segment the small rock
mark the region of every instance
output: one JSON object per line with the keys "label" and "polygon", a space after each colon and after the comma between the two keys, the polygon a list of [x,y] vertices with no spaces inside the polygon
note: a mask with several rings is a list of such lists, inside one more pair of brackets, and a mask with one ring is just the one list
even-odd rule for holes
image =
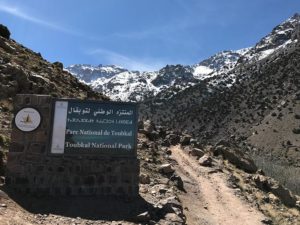
{"label": "small rock", "polygon": [[169,139],[170,143],[170,144],[175,146],[175,145],[179,144],[180,140],[180,136],[175,134],[170,134],[165,138]]}
{"label": "small rock", "polygon": [[150,184],[150,176],[147,174],[140,174],[140,175],[139,179],[141,184]]}
{"label": "small rock", "polygon": [[169,179],[167,178],[160,178],[162,179],[157,179],[157,183],[167,185],[169,181]]}
{"label": "small rock", "polygon": [[182,206],[181,203],[180,203],[178,198],[174,196],[170,197],[166,199],[161,200],[159,203],[159,205],[161,205],[163,210],[168,213],[174,213],[174,208],[177,208],[182,210]]}
{"label": "small rock", "polygon": [[157,131],[153,131],[149,133],[147,133],[147,138],[148,136],[149,140],[154,141],[158,139],[159,137],[159,133]]}
{"label": "small rock", "polygon": [[300,209],[300,201],[296,201],[296,204],[295,204],[298,209]]}
{"label": "small rock", "polygon": [[166,219],[169,223],[170,221],[170,224],[177,223],[183,223],[184,221],[183,219],[176,214],[174,213],[167,213],[165,216],[165,221]]}
{"label": "small rock", "polygon": [[257,172],[257,174],[264,175],[265,175],[264,171],[262,169],[258,169]]}
{"label": "small rock", "polygon": [[166,147],[170,147],[170,145],[171,145],[169,140],[168,139],[164,139],[161,144],[161,145]]}
{"label": "small rock", "polygon": [[183,146],[189,145],[190,144],[191,136],[187,135],[183,135],[185,136],[182,136],[180,140],[180,144]]}
{"label": "small rock", "polygon": [[300,128],[295,128],[291,131],[295,134],[300,134]]}
{"label": "small rock", "polygon": [[160,188],[159,191],[160,194],[165,194],[168,190],[169,189],[164,188]]}
{"label": "small rock", "polygon": [[136,216],[135,220],[138,222],[147,222],[151,219],[150,215],[148,211],[145,212],[140,214]]}
{"label": "small rock", "polygon": [[271,225],[273,223],[271,219],[267,218],[264,218],[261,222],[265,224]]}
{"label": "small rock", "polygon": [[279,201],[278,197],[277,197],[273,194],[271,192],[268,196],[271,202],[276,203],[280,202]]}
{"label": "small rock", "polygon": [[184,191],[184,184],[181,177],[175,174],[173,174],[170,178],[171,181],[174,182],[175,185],[179,190]]}
{"label": "small rock", "polygon": [[254,175],[253,178],[252,178],[258,188],[264,191],[269,191],[269,186],[267,178],[263,175]]}
{"label": "small rock", "polygon": [[3,203],[1,205],[0,203],[0,207],[5,208],[7,207],[7,205]]}
{"label": "small rock", "polygon": [[[5,177],[1,176],[0,177],[0,185],[4,185],[5,183]],[[1,150],[1,149],[0,148],[0,150]]]}
{"label": "small rock", "polygon": [[160,166],[159,171],[165,174],[169,174],[174,172],[174,170],[171,165],[172,164],[164,164]]}
{"label": "small rock", "polygon": [[211,167],[212,165],[212,158],[210,156],[206,155],[202,156],[199,160],[199,164],[202,166]]}
{"label": "small rock", "polygon": [[139,192],[142,193],[148,193],[148,188],[144,186],[142,186],[139,188]]}
{"label": "small rock", "polygon": [[144,121],[144,130],[146,134],[148,134],[154,131],[155,127],[154,123],[152,121],[148,120]]}
{"label": "small rock", "polygon": [[193,148],[190,152],[191,155],[194,156],[201,157],[205,154],[204,151],[204,150],[197,148]]}

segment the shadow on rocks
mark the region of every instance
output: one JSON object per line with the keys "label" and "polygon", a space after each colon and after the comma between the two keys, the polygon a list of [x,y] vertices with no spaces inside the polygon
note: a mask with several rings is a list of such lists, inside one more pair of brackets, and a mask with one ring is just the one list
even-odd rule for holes
{"label": "shadow on rocks", "polygon": [[153,211],[153,205],[148,202],[140,196],[133,198],[124,198],[108,196],[47,196],[39,197],[13,192],[5,188],[1,188],[12,199],[22,207],[28,211],[35,214],[50,214],[74,218],[78,218],[92,220],[105,220],[110,221],[114,220],[135,221],[138,215],[146,211]]}

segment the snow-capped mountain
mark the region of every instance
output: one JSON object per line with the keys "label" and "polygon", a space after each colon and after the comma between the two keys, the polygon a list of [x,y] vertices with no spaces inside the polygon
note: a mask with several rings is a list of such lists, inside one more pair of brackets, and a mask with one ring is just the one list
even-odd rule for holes
{"label": "snow-capped mountain", "polygon": [[246,50],[241,51],[224,51],[215,55],[192,66],[174,65],[168,65],[158,71],[150,72],[129,71],[129,70],[116,66],[103,66],[101,65],[95,66],[84,64],[71,65],[65,69],[70,72],[80,80],[89,85],[95,90],[99,91],[110,97],[114,100],[129,101],[142,101],[145,97],[154,96],[164,90],[175,87],[177,91],[183,90],[198,83],[199,81],[209,77],[213,77],[222,72],[225,72],[233,68],[239,58],[243,55]]}
{"label": "snow-capped mountain", "polygon": [[83,81],[88,83],[93,80],[95,80],[101,77],[106,78],[110,78],[119,73],[121,73],[127,71],[126,69],[113,65],[102,66],[104,65],[93,66],[88,64],[75,64],[77,65],[72,65],[67,68],[67,70],[74,74],[76,74],[77,78]]}
{"label": "snow-capped mountain", "polygon": [[[191,87],[179,92],[162,91],[155,96],[144,100],[140,105],[140,117],[143,119],[151,118],[154,123],[163,126],[169,126],[176,130],[182,130],[202,138],[213,138],[218,133],[220,138],[233,133],[236,135],[238,129],[242,137],[251,135],[249,127],[261,124],[264,116],[274,117],[274,115],[280,115],[282,107],[290,102],[290,108],[286,106],[289,110],[288,115],[293,111],[291,107],[295,105],[293,99],[299,99],[299,80],[300,20],[300,16],[297,14],[286,21],[274,28],[271,33],[260,40],[254,47],[237,52],[240,56],[230,52],[226,52],[220,53],[198,64],[194,72],[198,70],[206,72],[209,76],[203,80]],[[209,69],[215,69],[216,72],[210,73]],[[281,116],[277,116],[277,120],[281,121]],[[231,61],[237,61],[231,66]],[[219,127],[223,127],[227,124],[225,129]],[[219,65],[214,63],[219,61]],[[272,110],[276,111],[272,115]],[[230,61],[226,61],[228,57]],[[262,130],[266,127],[262,126]]]}
{"label": "snow-capped mountain", "polygon": [[300,14],[296,13],[295,15],[285,21],[274,28],[269,34],[264,37],[253,47],[248,50],[238,62],[251,61],[258,61],[263,59],[275,52],[282,49],[286,47],[293,42],[297,41],[296,37],[295,39],[296,32],[299,28],[300,24]]}
{"label": "snow-capped mountain", "polygon": [[116,66],[105,66],[101,65],[97,66],[79,64],[70,66],[65,68],[83,82],[89,85],[95,90],[102,92],[114,100],[129,101],[141,101],[146,98],[154,96],[162,92],[169,93],[162,96],[174,96],[179,92],[198,83],[202,80],[206,80],[211,85],[225,84],[229,88],[235,81],[236,74],[231,71],[239,65],[248,63],[259,62],[274,53],[279,52],[283,49],[287,49],[292,43],[297,41],[295,30],[299,29],[300,17],[299,13],[295,15],[273,29],[272,32],[260,40],[255,46],[235,51],[223,51],[212,56],[194,65],[189,66],[177,65],[168,65],[158,71],[152,72],[146,72],[132,71]]}

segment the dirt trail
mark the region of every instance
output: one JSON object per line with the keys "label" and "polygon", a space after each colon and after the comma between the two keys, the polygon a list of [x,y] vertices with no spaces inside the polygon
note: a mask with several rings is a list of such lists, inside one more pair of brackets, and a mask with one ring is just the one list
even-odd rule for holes
{"label": "dirt trail", "polygon": [[186,193],[181,194],[180,198],[183,204],[185,210],[184,212],[187,217],[187,224],[192,225],[259,225],[264,223],[260,222],[266,217],[256,209],[252,207],[247,203],[236,196],[234,189],[228,187],[225,174],[221,173],[209,173],[210,168],[201,167],[198,163],[195,158],[189,156],[178,146],[171,147],[172,157],[178,164],[176,170],[183,180],[184,181]]}

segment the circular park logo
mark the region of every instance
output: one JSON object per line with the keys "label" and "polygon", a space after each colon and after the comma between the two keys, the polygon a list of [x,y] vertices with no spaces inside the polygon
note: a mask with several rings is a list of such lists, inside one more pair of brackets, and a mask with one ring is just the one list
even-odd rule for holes
{"label": "circular park logo", "polygon": [[38,128],[41,122],[41,116],[39,112],[36,109],[27,107],[28,108],[24,108],[17,112],[17,113],[15,117],[15,124],[18,129],[22,131],[27,132],[33,131]]}

